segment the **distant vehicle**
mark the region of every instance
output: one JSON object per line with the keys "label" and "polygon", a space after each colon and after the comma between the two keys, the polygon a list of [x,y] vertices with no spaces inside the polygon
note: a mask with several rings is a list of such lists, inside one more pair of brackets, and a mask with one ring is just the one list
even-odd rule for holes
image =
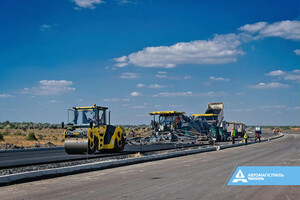
{"label": "distant vehicle", "polygon": [[279,134],[279,132],[280,132],[278,128],[275,128],[273,131],[274,134]]}

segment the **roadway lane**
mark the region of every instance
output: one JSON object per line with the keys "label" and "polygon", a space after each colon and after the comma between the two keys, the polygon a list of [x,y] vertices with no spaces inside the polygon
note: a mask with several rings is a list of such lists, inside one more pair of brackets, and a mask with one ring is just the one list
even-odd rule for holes
{"label": "roadway lane", "polygon": [[[116,155],[116,153],[98,153],[91,155],[68,155],[64,149],[53,149],[51,150],[32,151],[16,152],[6,152],[0,153],[0,169],[8,167],[29,164],[34,164],[57,161],[68,161],[76,159],[81,159],[97,157],[102,157]],[[123,154],[129,153],[142,152],[154,150],[162,150],[166,149],[175,148],[175,144],[169,144],[167,145],[127,145],[124,149]],[[187,147],[192,145],[176,145],[177,148],[182,148],[182,146]]]}
{"label": "roadway lane", "polygon": [[175,158],[133,165],[110,169],[86,173],[27,183],[8,186],[0,188],[0,200],[19,199],[50,199],[61,200],[70,199],[74,200],[81,199],[87,200],[102,199],[213,199],[299,199],[300,195],[300,186],[227,186],[223,186],[234,167],[237,162],[241,166],[300,166],[300,135],[286,135],[285,137],[273,141],[232,148],[216,152],[210,152]]}

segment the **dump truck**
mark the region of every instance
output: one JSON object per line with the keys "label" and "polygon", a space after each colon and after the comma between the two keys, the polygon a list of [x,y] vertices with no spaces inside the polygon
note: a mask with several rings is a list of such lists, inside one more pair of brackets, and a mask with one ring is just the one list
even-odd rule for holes
{"label": "dump truck", "polygon": [[[110,150],[114,152],[120,152],[124,149],[125,143],[125,139],[123,133],[123,129],[119,126],[114,126],[110,124],[110,110],[108,116],[108,124],[107,121],[107,107],[98,106],[94,105],[95,106],[79,107],[74,107],[68,110],[68,123],[64,132],[64,138],[65,140],[64,145],[65,151],[69,154],[91,154],[95,152],[95,151]],[[62,123],[62,127],[64,128],[64,123]]]}
{"label": "dump truck", "polygon": [[[231,134],[232,129],[234,129],[236,133],[238,132],[238,128],[237,123],[236,121],[229,121],[225,122],[227,123],[227,135],[230,136]],[[236,137],[238,137],[238,134],[236,134]]]}
{"label": "dump truck", "polygon": [[180,139],[184,140],[184,139],[188,140],[191,139],[198,140],[199,138],[204,139],[204,137],[207,137],[204,132],[202,128],[191,118],[185,115],[185,112],[177,111],[157,111],[149,113],[148,114],[153,116],[153,120],[151,121],[151,125],[153,132],[156,137],[162,136],[165,137],[169,137],[169,138],[173,143],[173,141],[177,141]]}
{"label": "dump truck", "polygon": [[204,127],[206,133],[211,135],[212,139],[218,141],[226,141],[227,139],[227,133],[226,128],[227,124],[224,120],[223,111],[224,105],[221,101],[217,103],[208,103],[208,106],[204,114],[194,114],[192,115],[195,122],[197,122],[199,125]]}
{"label": "dump truck", "polygon": [[245,136],[244,135],[244,134],[246,127],[244,123],[242,122],[238,122],[236,123],[237,125],[237,134],[241,137]]}

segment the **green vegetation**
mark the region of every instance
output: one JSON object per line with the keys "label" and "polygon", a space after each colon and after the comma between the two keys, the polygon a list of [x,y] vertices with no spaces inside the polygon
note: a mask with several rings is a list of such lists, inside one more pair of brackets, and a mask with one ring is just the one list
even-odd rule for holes
{"label": "green vegetation", "polygon": [[34,133],[35,132],[30,132],[27,137],[26,139],[30,141],[34,141],[32,140],[37,141],[37,139]]}
{"label": "green vegetation", "polygon": [[2,133],[0,133],[0,141],[4,141],[4,137]]}
{"label": "green vegetation", "polygon": [[42,130],[40,129],[47,128],[56,129],[61,128],[61,125],[59,124],[41,123],[25,122],[19,123],[21,122],[12,122],[6,121],[4,122],[0,122],[0,129],[9,129],[7,128],[14,129],[23,129],[21,130],[26,131],[28,129],[37,129]]}

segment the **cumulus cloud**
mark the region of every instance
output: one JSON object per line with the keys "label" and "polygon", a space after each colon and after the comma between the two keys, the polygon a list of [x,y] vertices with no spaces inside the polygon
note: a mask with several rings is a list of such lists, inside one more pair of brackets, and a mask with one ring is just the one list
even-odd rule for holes
{"label": "cumulus cloud", "polygon": [[153,97],[184,97],[201,96],[211,97],[214,96],[221,96],[225,94],[224,92],[213,92],[199,93],[188,91],[186,92],[161,92],[152,96]]}
{"label": "cumulus cloud", "polygon": [[281,70],[274,70],[276,71],[272,71],[266,74],[268,76],[279,76],[284,75],[287,73]]}
{"label": "cumulus cloud", "polygon": [[272,82],[270,83],[258,83],[260,84],[250,86],[251,88],[260,89],[275,89],[282,88],[286,88],[291,87],[287,84],[284,84],[276,82]]}
{"label": "cumulus cloud", "polygon": [[24,88],[22,92],[24,94],[43,95],[56,95],[73,91],[75,91],[75,88],[71,87],[73,84],[73,82],[72,81],[60,80],[41,80],[40,82],[39,80],[39,85],[37,87],[29,88]]}
{"label": "cumulus cloud", "polygon": [[229,79],[227,78],[217,77],[211,76],[209,79],[213,81],[229,81]]}
{"label": "cumulus cloud", "polygon": [[128,56],[117,58],[114,60],[120,63],[126,63],[141,67],[154,67],[171,68],[175,67],[180,64],[220,64],[234,62],[236,61],[238,55],[243,55],[244,53],[239,47],[241,43],[238,35],[232,34],[225,35],[215,35],[214,39],[208,40],[199,40],[188,42],[180,42],[173,45],[169,46],[147,47],[140,51],[129,54]]}
{"label": "cumulus cloud", "polygon": [[266,75],[271,76],[276,76],[283,77],[284,80],[299,81],[300,81],[300,70],[287,71],[277,70],[276,71],[272,71],[266,74]]}
{"label": "cumulus cloud", "polygon": [[259,39],[267,37],[280,37],[285,39],[294,40],[300,40],[300,21],[296,21],[285,20],[287,21],[274,22],[276,23],[269,24],[265,22],[260,22],[253,24],[247,24],[239,28],[239,30],[240,30],[251,33],[252,34],[256,34],[256,39]]}
{"label": "cumulus cloud", "polygon": [[268,23],[264,22],[260,22],[252,24],[247,24],[239,28],[238,30],[249,32],[251,33],[255,33],[261,30],[266,27]]}
{"label": "cumulus cloud", "polygon": [[14,96],[7,94],[0,94],[0,98],[9,98]]}
{"label": "cumulus cloud", "polygon": [[294,50],[294,51],[296,55],[300,56],[300,49],[298,49]]}
{"label": "cumulus cloud", "polygon": [[97,8],[94,6],[98,4],[103,4],[106,2],[102,0],[73,0],[71,1],[75,3],[77,7],[74,8],[76,9],[85,8],[89,9],[93,9]]}
{"label": "cumulus cloud", "polygon": [[120,78],[125,79],[135,79],[140,78],[140,75],[137,73],[132,73],[128,72],[126,73],[122,73],[122,76],[121,74]]}
{"label": "cumulus cloud", "polygon": [[140,93],[135,91],[133,92],[131,92],[130,96],[136,97],[140,96],[144,96]]}

